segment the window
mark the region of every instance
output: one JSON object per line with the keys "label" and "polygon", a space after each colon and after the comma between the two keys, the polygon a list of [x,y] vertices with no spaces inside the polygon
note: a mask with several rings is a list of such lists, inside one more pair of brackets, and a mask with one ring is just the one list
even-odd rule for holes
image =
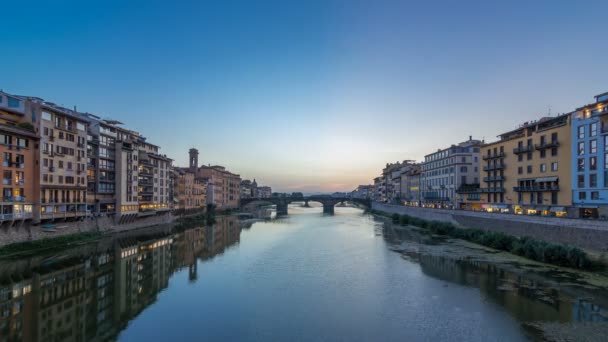
{"label": "window", "polygon": [[551,165],[551,171],[555,172],[558,171],[558,162],[552,162]]}
{"label": "window", "polygon": [[596,136],[597,134],[597,123],[591,123],[590,126],[590,132],[589,136],[592,137]]}
{"label": "window", "polygon": [[589,187],[594,188],[598,187],[597,186],[597,174],[590,174],[589,177]]}
{"label": "window", "polygon": [[579,126],[578,129],[578,139],[584,139],[585,137],[585,126]]}
{"label": "window", "polygon": [[553,205],[557,205],[558,203],[558,192],[552,192],[551,195],[551,204]]}
{"label": "window", "polygon": [[597,191],[592,191],[591,194],[591,200],[599,200],[599,192]]}
{"label": "window", "polygon": [[577,181],[578,188],[584,188],[585,186],[584,175],[578,175],[578,183]]}
{"label": "window", "polygon": [[584,155],[585,153],[585,143],[583,142],[579,142],[578,145],[578,155]]}
{"label": "window", "polygon": [[20,100],[11,97],[7,97],[7,103],[9,108],[19,108],[20,106]]}
{"label": "window", "polygon": [[590,141],[590,153],[592,154],[597,153],[597,141],[598,140],[594,139]]}
{"label": "window", "polygon": [[608,150],[608,135],[604,136],[604,149],[607,150]]}
{"label": "window", "polygon": [[541,173],[545,173],[546,171],[546,164],[542,163],[544,164],[540,164],[540,171]]}
{"label": "window", "polygon": [[589,169],[592,170],[597,170],[597,157],[593,156],[589,158]]}
{"label": "window", "polygon": [[532,173],[533,168],[532,165],[528,165],[527,168],[527,172],[528,174]]}
{"label": "window", "polygon": [[578,171],[585,171],[585,159],[583,158],[579,158],[578,161]]}
{"label": "window", "polygon": [[541,150],[540,152],[540,156],[541,158],[545,158],[546,156],[546,150]]}
{"label": "window", "polygon": [[586,200],[586,192],[579,192],[579,200]]}
{"label": "window", "polygon": [[518,174],[523,174],[523,167],[519,166],[521,167],[518,167]]}
{"label": "window", "polygon": [[41,115],[42,119],[45,120],[51,121],[52,119],[52,115],[50,113],[46,112],[43,111]]}
{"label": "window", "polygon": [[527,160],[532,160],[532,156],[533,154],[532,152],[528,152],[527,155]]}
{"label": "window", "polygon": [[556,143],[558,140],[558,133],[552,133],[551,137],[551,141],[554,143]]}
{"label": "window", "polygon": [[558,149],[557,147],[553,147],[552,149],[551,147],[551,155],[553,156],[557,156],[558,154]]}
{"label": "window", "polygon": [[519,162],[523,161],[523,154],[519,154],[518,156],[518,160]]}

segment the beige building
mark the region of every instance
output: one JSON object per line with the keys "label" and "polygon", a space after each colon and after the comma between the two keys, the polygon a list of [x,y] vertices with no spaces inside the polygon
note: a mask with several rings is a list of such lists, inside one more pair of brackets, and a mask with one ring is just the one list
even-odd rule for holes
{"label": "beige building", "polygon": [[22,96],[27,121],[31,122],[36,132],[40,137],[38,156],[39,163],[40,209],[34,212],[34,222],[61,219],[78,219],[87,216],[86,207],[87,199],[86,190],[87,184],[85,175],[86,169],[86,153],[87,123],[77,111],[65,108],[39,98]]}
{"label": "beige building", "polygon": [[198,176],[206,180],[208,183],[206,198],[208,204],[213,204],[218,209],[229,209],[238,207],[241,192],[240,187],[241,179],[239,175],[231,173],[222,166],[202,166],[198,168]]}
{"label": "beige building", "polygon": [[569,115],[561,115],[556,117],[544,117],[537,121],[527,122],[514,130],[501,134],[498,141],[483,145],[482,150],[483,167],[480,173],[482,180],[480,191],[484,211],[492,211],[513,212],[517,214],[536,214],[564,216],[572,201],[571,172],[571,124]]}
{"label": "beige building", "polygon": [[172,205],[170,193],[172,160],[165,155],[159,154],[159,146],[146,142],[145,138],[140,136],[137,142],[138,150],[138,198],[140,215],[144,213],[166,212],[172,210]]}
{"label": "beige building", "polygon": [[176,205],[175,209],[185,213],[190,212],[194,212],[204,210],[206,206],[206,183],[187,168],[174,168],[174,193]]}

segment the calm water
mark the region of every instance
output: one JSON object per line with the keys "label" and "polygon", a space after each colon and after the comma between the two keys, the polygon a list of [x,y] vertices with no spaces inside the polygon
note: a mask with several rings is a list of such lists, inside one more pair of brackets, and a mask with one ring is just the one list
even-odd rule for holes
{"label": "calm water", "polygon": [[473,264],[442,257],[420,255],[407,259],[389,247],[412,238],[385,229],[384,224],[355,208],[336,208],[335,216],[323,216],[320,208],[290,207],[290,217],[245,225],[233,217],[223,218],[213,227],[198,228],[179,233],[160,228],[110,238],[97,244],[50,256],[0,263],[0,341],[101,341],[117,339],[127,341],[226,340],[290,340],[511,341],[528,340],[536,335],[523,323],[540,320],[558,321],[597,320],[602,309],[595,304],[577,301],[572,295],[550,288],[541,289],[547,294],[543,300],[525,291],[503,291],[498,289],[505,279],[533,284],[538,291],[543,280],[530,280],[487,265]]}

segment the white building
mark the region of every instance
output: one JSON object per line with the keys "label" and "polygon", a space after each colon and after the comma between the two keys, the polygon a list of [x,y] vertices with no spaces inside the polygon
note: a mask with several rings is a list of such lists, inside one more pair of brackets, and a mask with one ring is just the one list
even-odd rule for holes
{"label": "white building", "polygon": [[425,159],[422,165],[421,184],[422,187],[421,191],[422,195],[421,201],[423,206],[442,207],[458,207],[456,191],[461,185],[470,184],[479,184],[480,148],[482,141],[474,140],[470,136],[469,140],[446,148],[425,156]]}

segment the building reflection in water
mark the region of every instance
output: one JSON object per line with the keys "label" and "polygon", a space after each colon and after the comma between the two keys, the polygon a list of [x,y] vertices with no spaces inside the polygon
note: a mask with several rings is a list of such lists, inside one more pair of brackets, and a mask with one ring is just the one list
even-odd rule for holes
{"label": "building reflection in water", "polygon": [[[404,253],[411,259],[419,263],[422,271],[426,274],[433,277],[450,283],[479,288],[482,294],[486,299],[497,303],[511,313],[514,317],[523,322],[551,321],[562,322],[585,322],[608,321],[608,294],[572,286],[560,286],[559,281],[551,280],[539,273],[529,272],[518,272],[505,265],[471,259],[465,256],[425,254],[417,251]],[[401,243],[407,241],[419,244],[439,244],[437,240],[413,230],[401,229],[393,229],[390,224],[384,224],[382,231],[384,237],[390,244]]]}
{"label": "building reflection in water", "polygon": [[156,301],[157,294],[168,286],[169,280],[174,273],[187,268],[189,280],[193,282],[198,279],[197,260],[209,260],[239,242],[241,229],[240,221],[234,216],[217,217],[216,225],[191,229],[181,232],[167,232],[120,237],[81,249],[68,251],[57,256],[0,263],[0,341],[101,341],[114,340],[133,318]]}

